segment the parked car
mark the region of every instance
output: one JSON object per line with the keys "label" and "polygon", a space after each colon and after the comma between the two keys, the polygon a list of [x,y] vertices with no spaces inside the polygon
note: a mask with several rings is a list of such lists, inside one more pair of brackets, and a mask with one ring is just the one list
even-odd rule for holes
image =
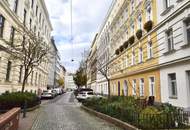
{"label": "parked car", "polygon": [[43,99],[48,98],[54,98],[55,96],[55,92],[54,94],[53,90],[44,90],[41,95],[42,100]]}
{"label": "parked car", "polygon": [[77,96],[78,96],[79,93],[83,91],[88,91],[93,92],[93,89],[87,88],[79,88],[75,90],[74,91],[74,95]]}
{"label": "parked car", "polygon": [[91,98],[95,96],[93,92],[94,91],[82,91],[76,96],[78,97],[76,97],[79,102],[80,102],[89,98]]}
{"label": "parked car", "polygon": [[55,90],[58,95],[64,94],[63,93],[62,88],[56,88],[52,89]]}

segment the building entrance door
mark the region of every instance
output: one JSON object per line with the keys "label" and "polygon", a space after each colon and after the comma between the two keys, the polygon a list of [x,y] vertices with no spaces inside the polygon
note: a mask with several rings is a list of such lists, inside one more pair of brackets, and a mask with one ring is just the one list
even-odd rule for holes
{"label": "building entrance door", "polygon": [[118,96],[120,96],[120,82],[118,82]]}

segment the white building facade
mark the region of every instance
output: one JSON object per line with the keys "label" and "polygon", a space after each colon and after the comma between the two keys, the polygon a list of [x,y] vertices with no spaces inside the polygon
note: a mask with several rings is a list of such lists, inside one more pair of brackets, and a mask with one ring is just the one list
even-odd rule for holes
{"label": "white building facade", "polygon": [[[2,48],[6,45],[3,39],[7,40],[11,38],[10,37],[14,38],[14,34],[15,34],[14,28],[21,26],[24,26],[36,33],[39,36],[43,37],[46,43],[48,44],[52,41],[50,41],[51,37],[52,26],[50,22],[48,13],[44,0],[0,0],[0,44],[1,48]],[[22,81],[24,73],[23,71],[23,67],[21,66],[18,67],[18,63],[12,62],[14,61],[9,60],[9,54],[2,49],[0,53],[0,93],[2,93],[6,91],[20,91],[21,89]],[[48,71],[49,65],[48,61],[44,63],[43,63],[38,67],[33,70],[27,81],[26,87],[25,90],[35,92],[40,89],[46,89],[47,87]]]}
{"label": "white building facade", "polygon": [[167,102],[175,106],[182,107],[190,110],[190,0],[157,0],[157,4],[159,5],[158,11],[158,23],[160,23],[158,29],[157,34],[160,54],[159,55],[160,72],[161,90],[161,102]]}

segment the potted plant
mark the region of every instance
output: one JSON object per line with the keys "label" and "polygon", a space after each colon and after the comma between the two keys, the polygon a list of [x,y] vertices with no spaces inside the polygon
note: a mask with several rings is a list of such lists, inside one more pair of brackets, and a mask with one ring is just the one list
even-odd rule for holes
{"label": "potted plant", "polygon": [[134,43],[135,39],[135,37],[133,36],[131,36],[128,41],[129,41],[129,44],[132,45]]}
{"label": "potted plant", "polygon": [[137,39],[139,40],[142,36],[142,29],[138,29],[140,30],[137,30],[136,35]]}
{"label": "potted plant", "polygon": [[144,24],[144,29],[148,32],[152,29],[153,25],[153,21],[150,20],[148,21]]}
{"label": "potted plant", "polygon": [[128,41],[129,40],[125,41],[123,45],[125,49],[126,47],[127,49],[129,42]]}
{"label": "potted plant", "polygon": [[119,55],[119,50],[118,48],[115,52],[116,55]]}
{"label": "potted plant", "polygon": [[120,52],[123,52],[124,48],[122,44],[119,49],[120,49]]}

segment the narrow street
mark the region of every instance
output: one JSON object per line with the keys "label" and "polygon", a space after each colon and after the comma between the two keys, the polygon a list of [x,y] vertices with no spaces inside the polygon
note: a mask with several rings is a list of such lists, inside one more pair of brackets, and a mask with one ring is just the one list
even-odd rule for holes
{"label": "narrow street", "polygon": [[42,106],[40,109],[38,116],[33,125],[32,130],[120,130],[120,128],[118,128],[115,126],[105,121],[94,116],[89,114],[80,108],[80,104],[78,103],[74,97],[73,93],[69,92],[59,98],[48,103]]}

